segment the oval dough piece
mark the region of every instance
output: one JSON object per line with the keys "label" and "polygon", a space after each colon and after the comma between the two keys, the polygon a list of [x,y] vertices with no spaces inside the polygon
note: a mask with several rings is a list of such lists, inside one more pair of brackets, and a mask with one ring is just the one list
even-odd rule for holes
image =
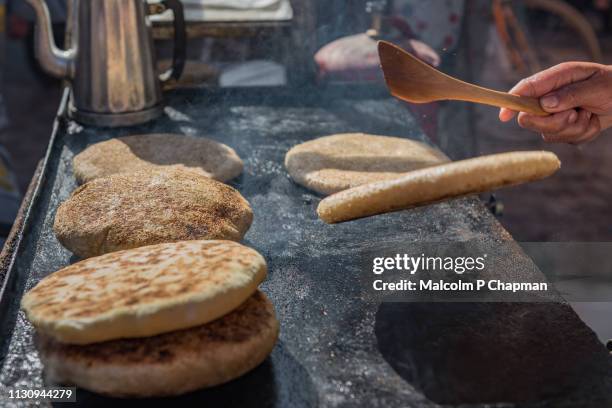
{"label": "oval dough piece", "polygon": [[190,170],[204,176],[223,182],[230,180],[240,175],[243,169],[243,162],[233,149],[221,143],[206,138],[181,135],[177,134],[147,134],[116,138],[95,144],[90,146],[76,156],[73,161],[74,174],[79,184],[110,175],[145,170],[174,169]]}
{"label": "oval dough piece", "polygon": [[122,338],[146,337],[205,324],[230,312],[251,296],[266,276],[267,268],[264,258],[254,250],[230,241],[187,241],[164,244],[117,252],[79,262],[47,276],[23,296],[22,306],[28,318],[37,330],[59,342],[73,344],[87,344]]}
{"label": "oval dough piece", "polygon": [[396,178],[409,171],[450,161],[443,153],[421,142],[397,137],[379,136],[360,133],[348,133],[322,137],[300,144],[290,149],[285,158],[285,165],[292,179],[300,185],[325,195],[368,183]]}
{"label": "oval dough piece", "polygon": [[238,191],[220,182],[182,170],[148,171],[115,175],[96,179],[78,188],[69,199],[60,205],[55,218],[54,231],[61,244],[81,258],[96,256],[110,252],[166,242],[201,239],[226,239],[240,241],[251,225],[253,215],[249,204]]}
{"label": "oval dough piece", "polygon": [[237,309],[213,322],[186,330],[172,332],[149,338],[119,340],[83,346],[61,344],[41,335],[37,344],[47,377],[52,383],[73,384],[97,393],[118,397],[157,397],[178,395],[198,389],[218,385],[239,377],[262,363],[271,352],[278,337],[279,327],[272,305],[262,292],[258,291]]}
{"label": "oval dough piece", "polygon": [[506,186],[514,185],[544,178],[556,172],[560,167],[560,162],[556,155],[550,152],[534,151],[530,152],[514,152],[490,155],[413,171],[397,179],[364,185],[340,192],[324,199],[320,202],[317,211],[320,218],[327,223],[335,223],[378,214],[395,211],[442,200],[486,191]]}

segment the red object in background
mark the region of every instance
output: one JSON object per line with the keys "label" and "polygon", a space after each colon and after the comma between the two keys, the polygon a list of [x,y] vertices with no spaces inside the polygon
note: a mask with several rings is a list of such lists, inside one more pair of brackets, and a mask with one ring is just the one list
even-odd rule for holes
{"label": "red object in background", "polygon": [[[337,39],[324,46],[315,54],[314,58],[318,68],[318,80],[323,81],[331,80],[350,81],[382,81],[382,74],[379,67],[380,63],[377,48],[377,40],[364,33],[361,33]],[[384,38],[398,45],[410,52],[423,61],[433,66],[438,66],[441,61],[436,51],[426,44],[418,40],[410,24],[402,16],[393,16],[387,19],[388,24],[396,30],[397,34]]]}
{"label": "red object in background", "polygon": [[15,15],[10,15],[8,19],[8,37],[15,39],[25,38],[28,34],[30,30],[30,23],[25,19],[19,16]]}
{"label": "red object in background", "polygon": [[382,81],[382,74],[379,67],[379,60],[376,40],[370,37],[367,34],[363,33],[338,39],[324,46],[315,54],[314,58],[318,68],[318,81],[329,81],[366,82],[378,81]]}
{"label": "red object in background", "polygon": [[[333,81],[361,83],[366,82],[380,82],[384,81],[380,67],[377,46],[377,40],[364,33],[338,39],[322,47],[314,56],[318,69],[317,77],[319,82]],[[401,17],[390,17],[389,22],[399,33],[392,41],[398,44],[429,64],[437,67],[440,62],[440,58],[435,51],[422,42],[414,40],[415,36],[411,27],[407,21]],[[425,104],[412,104],[406,103],[424,132],[432,139],[436,140],[438,107],[436,103]]]}

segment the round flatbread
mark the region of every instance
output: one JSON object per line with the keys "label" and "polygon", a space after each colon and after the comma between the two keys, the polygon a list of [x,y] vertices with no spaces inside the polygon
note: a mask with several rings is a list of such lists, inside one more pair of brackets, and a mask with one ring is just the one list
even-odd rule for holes
{"label": "round flatbread", "polygon": [[86,344],[121,338],[145,337],[204,324],[229,313],[253,294],[266,275],[267,269],[265,259],[254,250],[232,241],[186,241],[176,243],[164,244],[117,252],[79,262],[47,276],[23,296],[22,306],[28,318],[39,331],[63,343]]}
{"label": "round flatbread", "polygon": [[61,344],[46,337],[40,337],[38,343],[39,353],[44,364],[46,377],[53,383],[73,384],[97,393],[118,397],[157,397],[177,395],[227,382],[244,374],[262,363],[271,352],[278,337],[279,327],[272,305],[262,292],[257,292],[232,312],[210,323],[189,329],[141,339],[127,339],[82,346]]}
{"label": "round flatbread", "polygon": [[253,216],[250,206],[238,191],[220,182],[182,170],[158,170],[114,175],[93,180],[77,189],[68,200],[61,204],[56,214],[53,228],[58,239],[63,246],[82,258],[96,256],[110,252],[166,242],[201,239],[226,239],[238,241],[244,236],[251,224]]}
{"label": "round flatbread", "polygon": [[319,205],[317,211],[320,218],[327,223],[335,223],[408,208],[438,201],[536,180],[549,176],[559,169],[560,162],[556,155],[550,152],[535,151],[531,152],[514,152],[490,155],[441,165],[414,171],[396,179],[364,185],[337,193],[322,200]]}
{"label": "round flatbread", "polygon": [[73,161],[73,168],[76,179],[81,184],[98,178],[120,173],[125,173],[144,170],[168,169],[180,169],[192,171],[204,176],[223,182],[230,180],[240,175],[243,169],[243,162],[233,149],[221,143],[206,138],[181,135],[177,134],[148,134],[123,137],[112,139],[92,145],[76,156]]}
{"label": "round flatbread", "polygon": [[323,137],[297,145],[288,152],[285,158],[285,165],[292,179],[307,188],[326,195],[368,183],[396,178],[406,172],[450,161],[443,153],[421,142],[397,137],[379,136],[360,133],[349,133]]}

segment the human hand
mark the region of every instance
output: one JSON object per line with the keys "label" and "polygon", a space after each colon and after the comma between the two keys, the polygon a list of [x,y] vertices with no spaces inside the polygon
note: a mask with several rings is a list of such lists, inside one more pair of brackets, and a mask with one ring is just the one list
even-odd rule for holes
{"label": "human hand", "polygon": [[[595,63],[579,62],[567,62],[540,72],[522,80],[508,92],[514,94],[539,98],[541,107],[551,115],[545,117],[532,115],[522,112],[518,114],[518,122],[521,127],[540,133],[546,142],[552,142],[578,144],[587,142],[597,138],[601,131],[612,126],[612,67]],[[508,109],[502,108],[499,114],[500,121],[507,122],[518,113]]]}

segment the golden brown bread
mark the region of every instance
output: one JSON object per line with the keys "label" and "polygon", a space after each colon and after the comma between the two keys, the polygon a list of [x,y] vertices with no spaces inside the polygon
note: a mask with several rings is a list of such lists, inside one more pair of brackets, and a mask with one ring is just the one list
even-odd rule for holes
{"label": "golden brown bread", "polygon": [[305,187],[326,195],[371,182],[394,179],[409,171],[450,161],[443,153],[423,143],[403,138],[372,135],[360,133],[347,133],[321,137],[298,145],[289,150],[285,158],[285,166],[292,179]]}
{"label": "golden brown bread", "polygon": [[56,214],[53,229],[60,243],[81,258],[86,258],[120,250],[161,243],[200,239],[219,239],[240,240],[250,227],[253,215],[249,204],[238,191],[229,186],[206,177],[182,170],[157,170],[113,175],[96,179],[78,188],[67,201],[61,204]]}
{"label": "golden brown bread", "polygon": [[279,325],[272,305],[262,292],[257,291],[234,311],[212,322],[189,329],[143,338],[118,340],[82,346],[61,344],[43,335],[38,337],[37,343],[47,378],[51,383],[73,384],[95,392],[112,396],[129,397],[154,397],[177,395],[198,389],[225,383],[242,375],[259,365],[270,354],[278,337]]}
{"label": "golden brown bread", "polygon": [[240,158],[232,148],[221,143],[206,138],[189,136],[177,134],[147,134],[116,138],[94,144],[75,156],[73,163],[74,174],[78,182],[82,184],[97,178],[119,173],[125,173],[145,170],[174,169],[190,170],[201,175],[221,181],[228,181],[238,176],[242,172],[243,164]]}
{"label": "golden brown bread", "polygon": [[28,318],[38,331],[63,343],[86,344],[121,338],[144,337],[203,324],[227,314],[251,296],[266,276],[267,270],[265,259],[254,250],[231,241],[185,241],[176,243],[163,244],[112,253],[73,264],[44,278],[22,298],[22,306]]}
{"label": "golden brown bread", "polygon": [[413,171],[399,178],[360,186],[331,195],[320,202],[317,211],[320,218],[327,223],[335,223],[388,212],[395,211],[442,200],[481,192],[540,179],[548,176],[559,170],[560,162],[556,155],[550,152],[534,151],[530,152],[512,152],[479,157]]}

